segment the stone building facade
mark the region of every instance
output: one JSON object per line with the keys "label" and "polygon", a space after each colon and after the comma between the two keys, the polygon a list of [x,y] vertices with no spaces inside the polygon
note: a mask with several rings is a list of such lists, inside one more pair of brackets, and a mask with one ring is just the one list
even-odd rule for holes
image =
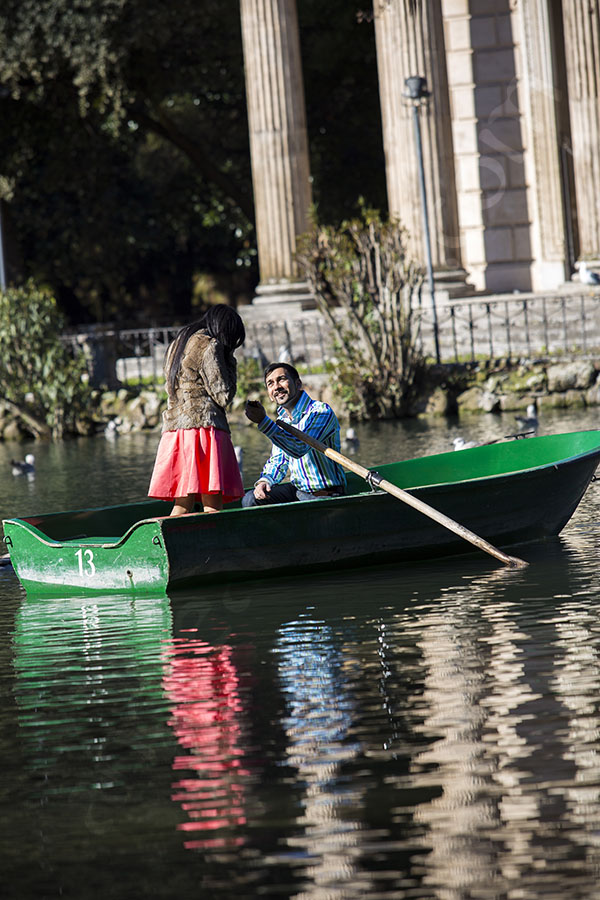
{"label": "stone building facade", "polygon": [[[555,291],[571,280],[582,260],[597,267],[600,254],[600,0],[373,0],[373,8],[389,212],[407,224],[415,253],[424,260],[424,221],[420,199],[413,107],[406,96],[405,79],[418,75],[425,79],[428,93],[418,104],[433,265],[437,287],[454,297],[476,292]],[[290,310],[308,306],[308,295],[294,268],[295,239],[306,227],[311,191],[296,0],[241,0],[241,8],[260,275],[254,308],[272,312],[285,302]]]}

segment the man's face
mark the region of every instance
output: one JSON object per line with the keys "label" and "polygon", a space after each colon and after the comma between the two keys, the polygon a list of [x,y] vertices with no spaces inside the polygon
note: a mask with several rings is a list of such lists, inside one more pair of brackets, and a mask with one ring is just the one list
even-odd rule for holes
{"label": "man's face", "polygon": [[293,378],[291,374],[284,368],[280,367],[270,372],[266,379],[265,383],[270,400],[277,405],[286,407],[294,405],[301,390],[302,386],[302,382]]}

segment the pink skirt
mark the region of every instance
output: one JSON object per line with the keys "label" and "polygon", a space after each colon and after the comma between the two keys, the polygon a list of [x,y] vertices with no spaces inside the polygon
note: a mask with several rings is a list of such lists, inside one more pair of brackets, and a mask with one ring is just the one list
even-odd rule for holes
{"label": "pink skirt", "polygon": [[150,497],[168,500],[189,495],[222,494],[224,503],[241,498],[244,492],[240,472],[231,438],[228,432],[211,427],[209,428],[185,429],[164,432],[161,436],[148,493]]}

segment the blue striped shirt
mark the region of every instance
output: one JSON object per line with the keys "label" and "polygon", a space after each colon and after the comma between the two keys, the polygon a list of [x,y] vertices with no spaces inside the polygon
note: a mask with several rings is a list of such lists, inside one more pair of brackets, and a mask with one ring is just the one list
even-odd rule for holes
{"label": "blue striped shirt", "polygon": [[[346,478],[343,468],[318,451],[290,435],[278,426],[276,422],[266,415],[258,427],[274,444],[271,455],[264,466],[259,480],[274,484],[280,484],[288,474],[293,485],[300,490],[310,492],[346,485]],[[303,390],[290,415],[284,407],[277,408],[277,416],[332,449],[340,451],[340,427],[336,415],[328,404],[314,400]]]}

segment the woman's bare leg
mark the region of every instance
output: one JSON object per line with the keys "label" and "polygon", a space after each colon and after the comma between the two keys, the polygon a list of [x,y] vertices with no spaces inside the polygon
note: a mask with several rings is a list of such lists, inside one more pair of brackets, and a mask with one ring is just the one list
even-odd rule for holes
{"label": "woman's bare leg", "polygon": [[175,516],[187,514],[193,511],[194,506],[196,499],[196,495],[192,494],[189,494],[184,497],[175,498],[174,505],[170,514],[170,516]]}
{"label": "woman's bare leg", "polygon": [[213,513],[221,510],[223,506],[223,496],[220,492],[216,494],[202,494],[201,499],[204,512]]}

